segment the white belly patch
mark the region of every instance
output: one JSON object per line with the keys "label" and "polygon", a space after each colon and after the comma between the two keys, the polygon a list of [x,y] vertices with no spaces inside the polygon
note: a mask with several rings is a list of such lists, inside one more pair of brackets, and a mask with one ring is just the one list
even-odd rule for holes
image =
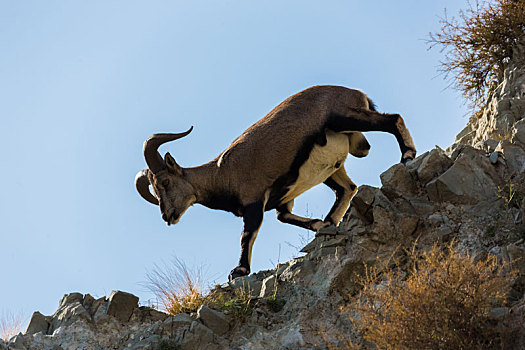
{"label": "white belly patch", "polygon": [[315,145],[310,153],[308,158],[299,169],[298,177],[294,184],[288,187],[288,192],[281,198],[281,203],[286,203],[307,190],[323,182],[340,168],[335,165],[342,166],[349,152],[349,143],[348,136],[340,133],[336,133],[328,130],[326,133],[327,142],[325,146]]}

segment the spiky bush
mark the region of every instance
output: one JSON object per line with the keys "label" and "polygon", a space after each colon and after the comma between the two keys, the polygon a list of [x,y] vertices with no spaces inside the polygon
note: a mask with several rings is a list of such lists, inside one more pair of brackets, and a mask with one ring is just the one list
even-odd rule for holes
{"label": "spiky bush", "polygon": [[350,314],[350,319],[365,341],[373,344],[379,349],[495,349],[509,345],[511,332],[505,327],[499,327],[489,314],[493,307],[503,305],[511,284],[512,274],[505,272],[494,256],[490,256],[485,260],[476,262],[467,254],[460,253],[452,244],[442,250],[436,244],[430,250],[419,255],[415,250],[408,252],[408,270],[398,263],[388,267],[367,267],[365,276],[361,276],[362,290],[354,298],[347,310]]}
{"label": "spiky bush", "polygon": [[162,265],[155,265],[153,270],[147,272],[146,277],[148,281],[146,284],[147,288],[155,295],[162,305],[163,309],[170,314],[174,315],[183,312],[195,312],[204,303],[205,299],[201,281],[202,269],[191,269],[181,260],[175,258],[169,263],[165,263]]}
{"label": "spiky bush", "polygon": [[525,0],[482,0],[473,2],[468,1],[468,8],[459,12],[458,17],[448,17],[446,13],[441,20],[441,32],[431,33],[428,42],[431,48],[436,45],[441,47],[445,53],[445,59],[441,63],[440,69],[447,77],[452,76],[454,85],[470,102],[470,107],[478,110],[482,108],[488,87],[493,83],[500,83],[506,63],[514,56],[516,44],[525,33]]}
{"label": "spiky bush", "polygon": [[211,290],[202,286],[202,268],[190,268],[181,260],[177,258],[173,258],[169,263],[165,263],[161,265],[154,265],[154,268],[146,274],[147,281],[145,285],[156,297],[162,306],[163,310],[172,315],[185,312],[186,313],[196,312],[203,304],[213,308],[221,310],[229,314],[232,320],[242,321],[251,313],[252,307],[251,292],[248,287],[239,288],[226,292],[220,286],[216,286]]}

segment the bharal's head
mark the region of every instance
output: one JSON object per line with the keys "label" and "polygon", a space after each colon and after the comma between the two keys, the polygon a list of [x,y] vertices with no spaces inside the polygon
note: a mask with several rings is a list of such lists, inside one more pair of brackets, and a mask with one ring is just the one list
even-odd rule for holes
{"label": "bharal's head", "polygon": [[[147,201],[160,207],[162,217],[168,225],[176,224],[182,215],[196,200],[195,192],[191,184],[186,180],[184,169],[177,164],[171,155],[168,152],[163,159],[157,149],[161,144],[181,138],[187,135],[193,130],[192,126],[187,132],[175,134],[155,134],[148,138],[144,144],[144,155],[148,168],[141,171],[135,176],[135,184],[138,192]],[[153,187],[153,193],[150,192],[149,185]]]}

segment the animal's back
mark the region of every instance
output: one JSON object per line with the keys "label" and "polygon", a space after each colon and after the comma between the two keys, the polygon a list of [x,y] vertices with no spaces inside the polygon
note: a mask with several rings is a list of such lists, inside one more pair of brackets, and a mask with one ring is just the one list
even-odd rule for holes
{"label": "animal's back", "polygon": [[325,133],[325,124],[330,113],[344,113],[347,108],[368,108],[368,101],[366,95],[360,91],[338,86],[313,86],[290,97],[278,105],[263,118],[254,124],[242,134],[215,160],[221,168],[235,168],[234,175],[242,178],[230,179],[246,185],[245,191],[249,191],[252,182],[256,180],[259,186],[262,180],[269,187],[281,177],[290,171],[293,166],[297,166],[298,158],[308,159],[308,154],[298,154],[305,151],[306,144],[314,142],[317,137],[322,137]]}

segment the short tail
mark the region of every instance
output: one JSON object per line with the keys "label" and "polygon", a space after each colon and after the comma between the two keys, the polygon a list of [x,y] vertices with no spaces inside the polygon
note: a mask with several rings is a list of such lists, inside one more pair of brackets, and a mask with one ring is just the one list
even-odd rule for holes
{"label": "short tail", "polygon": [[369,106],[368,109],[372,111],[377,111],[376,106],[376,105],[368,96],[367,98]]}

